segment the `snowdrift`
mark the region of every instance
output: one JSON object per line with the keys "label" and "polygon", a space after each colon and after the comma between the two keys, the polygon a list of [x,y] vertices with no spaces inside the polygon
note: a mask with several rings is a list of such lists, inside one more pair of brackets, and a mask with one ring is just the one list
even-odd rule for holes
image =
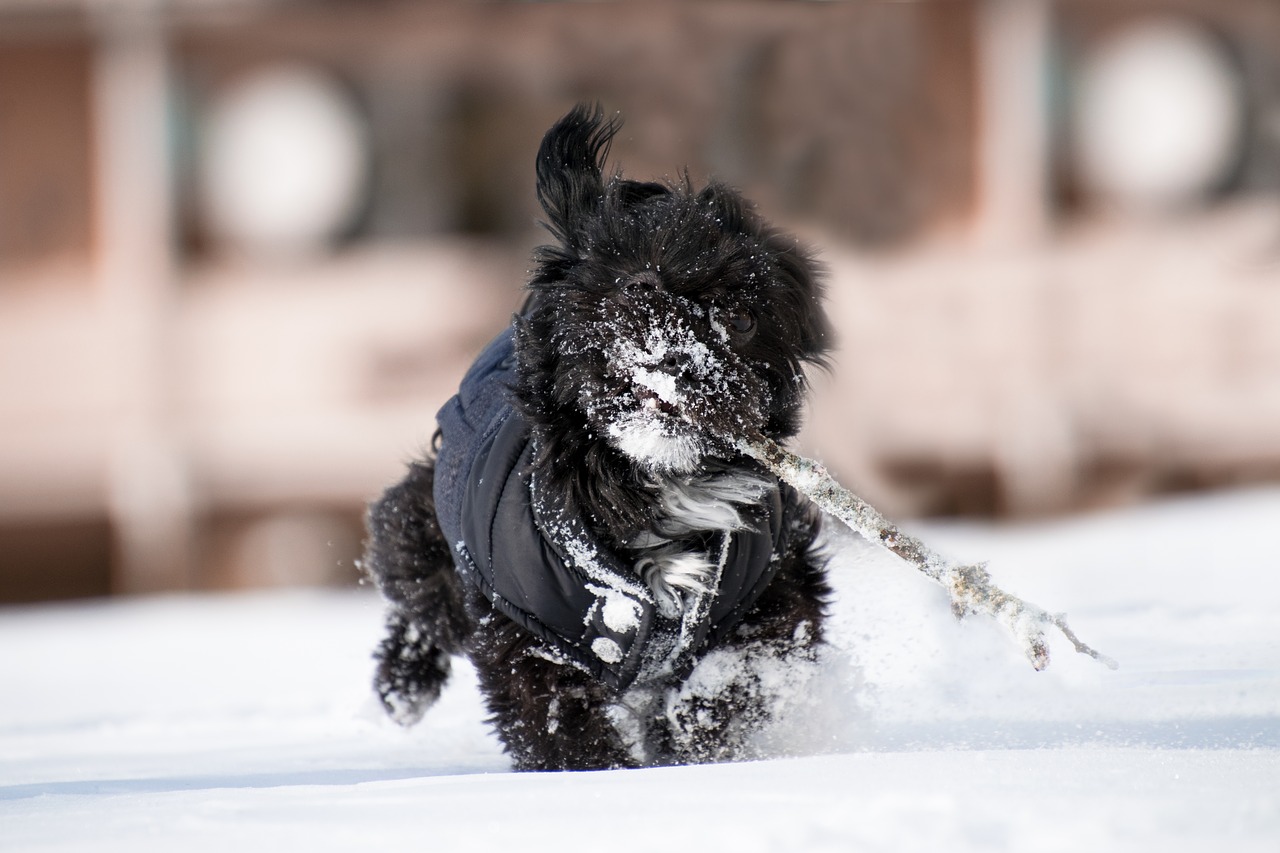
{"label": "snowdrift", "polygon": [[1035,526],[929,525],[910,528],[938,550],[958,560],[985,560],[1006,590],[1069,614],[1073,625],[1121,663],[1113,673],[1053,636],[1054,666],[1039,673],[989,620],[952,620],[945,591],[844,530],[830,533],[838,595],[825,685],[766,744],[777,758],[744,764],[571,774],[514,774],[483,722],[473,677],[460,661],[451,688],[417,728],[403,731],[382,717],[367,688],[382,609],[371,590],[138,599],[0,610],[0,850],[208,851],[393,849],[562,851],[727,850],[1275,851],[1280,835],[1280,571],[1274,531],[1280,516],[1280,490],[1260,490],[1168,502],[1147,508]]}

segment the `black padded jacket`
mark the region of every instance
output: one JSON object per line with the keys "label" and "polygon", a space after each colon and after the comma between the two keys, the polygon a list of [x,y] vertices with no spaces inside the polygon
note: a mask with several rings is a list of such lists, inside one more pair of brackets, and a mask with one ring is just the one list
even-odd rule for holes
{"label": "black padded jacket", "polygon": [[486,347],[465,376],[458,392],[437,414],[441,437],[433,488],[439,523],[461,574],[477,586],[494,607],[545,641],[556,658],[585,670],[606,685],[620,691],[640,679],[689,669],[697,652],[735,627],[775,574],[784,518],[779,487],[767,494],[751,528],[718,537],[719,576],[712,592],[693,602],[679,618],[666,618],[659,612],[652,594],[628,561],[602,546],[582,520],[571,516],[539,487],[534,440],[530,425],[514,403],[515,362],[513,329],[509,328]]}

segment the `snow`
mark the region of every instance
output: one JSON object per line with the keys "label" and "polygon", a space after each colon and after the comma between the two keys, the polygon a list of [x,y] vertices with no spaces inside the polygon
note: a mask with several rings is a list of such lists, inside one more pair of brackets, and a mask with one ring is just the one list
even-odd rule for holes
{"label": "snow", "polygon": [[602,610],[602,616],[604,623],[609,629],[618,633],[626,633],[639,629],[641,617],[641,608],[636,602],[624,596],[615,594],[611,591],[604,591],[604,604]]}
{"label": "snow", "polygon": [[[765,392],[758,380],[750,385],[743,381],[750,374],[728,344],[729,335],[723,325],[711,320],[709,327],[720,346],[708,346],[689,324],[689,317],[706,317],[706,311],[696,301],[679,297],[665,297],[658,301],[648,301],[604,327],[610,332],[605,362],[623,383],[624,394],[608,389],[606,405],[598,398],[602,390],[589,384],[582,388],[581,405],[593,420],[604,411],[604,431],[613,447],[640,464],[653,470],[691,472],[706,453],[706,438],[702,430],[689,426],[698,422],[697,413],[716,408],[710,400],[734,396],[744,400],[757,398]],[[621,404],[633,396],[641,405]]]}
{"label": "snow", "polygon": [[606,663],[615,664],[621,661],[624,656],[620,646],[614,641],[610,639],[601,637],[594,640],[591,645],[592,652],[599,658]]}
{"label": "snow", "polygon": [[783,729],[776,749],[806,755],[740,764],[589,773],[515,774],[484,726],[473,674],[465,665],[420,726],[404,731],[383,717],[368,689],[382,609],[369,589],[153,598],[0,609],[0,851],[210,851],[394,849],[505,850],[905,851],[1268,851],[1280,848],[1280,562],[1274,531],[1280,515],[1280,488],[1182,499],[1128,511],[1028,526],[914,525],[910,531],[955,560],[985,560],[1001,586],[1055,611],[1066,610],[1077,629],[1121,664],[1112,672],[1052,636],[1052,664],[1038,673],[989,619],[952,620],[945,592],[894,558],[844,532],[832,536],[838,592],[831,638],[843,653],[828,661],[811,709]]}

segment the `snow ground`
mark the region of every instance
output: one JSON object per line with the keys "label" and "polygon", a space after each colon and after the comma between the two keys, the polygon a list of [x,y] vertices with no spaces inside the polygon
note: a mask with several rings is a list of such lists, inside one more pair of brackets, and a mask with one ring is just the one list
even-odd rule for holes
{"label": "snow ground", "polygon": [[514,774],[485,728],[471,673],[460,666],[451,688],[419,727],[403,732],[381,717],[368,694],[369,655],[380,631],[380,605],[369,590],[138,599],[0,610],[0,851],[112,850],[145,851],[420,849],[441,851],[520,850],[905,851],[1275,851],[1280,849],[1280,553],[1275,544],[1280,488],[1185,499],[1135,510],[1033,526],[929,525],[914,530],[943,552],[966,559],[987,558],[997,583],[1051,610],[1067,610],[1080,637],[1121,661],[1117,672],[1077,655],[1058,637],[1050,670],[1037,674],[992,624],[950,619],[943,594],[897,561],[846,534],[833,536],[839,592],[833,636],[838,649],[812,711],[779,735],[778,750],[807,756],[728,765],[594,773]]}

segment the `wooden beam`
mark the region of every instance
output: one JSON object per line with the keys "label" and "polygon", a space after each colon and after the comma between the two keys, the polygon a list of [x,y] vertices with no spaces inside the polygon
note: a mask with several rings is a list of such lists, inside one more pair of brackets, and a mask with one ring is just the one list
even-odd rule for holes
{"label": "wooden beam", "polygon": [[176,380],[170,345],[176,281],[172,165],[169,137],[170,64],[166,34],[158,14],[119,12],[100,17],[93,75],[96,176],[95,223],[98,283],[117,367],[120,415],[114,426],[108,470],[108,505],[117,534],[118,550],[114,587],[121,592],[144,592],[191,587],[192,498],[182,449],[175,431],[172,392]]}

